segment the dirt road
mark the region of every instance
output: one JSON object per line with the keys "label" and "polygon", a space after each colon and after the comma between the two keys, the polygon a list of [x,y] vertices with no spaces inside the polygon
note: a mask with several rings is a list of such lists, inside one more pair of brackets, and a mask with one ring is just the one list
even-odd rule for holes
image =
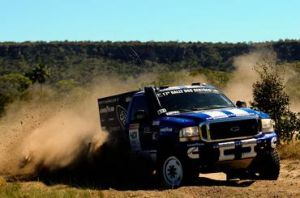
{"label": "dirt road", "polygon": [[[18,195],[33,195],[39,197],[39,195],[44,196],[48,195],[52,197],[57,197],[55,196],[62,197],[67,194],[71,197],[80,197],[84,195],[86,197],[188,197],[186,198],[193,197],[300,197],[300,160],[283,160],[281,164],[281,171],[280,178],[276,181],[247,181],[249,180],[226,182],[224,174],[202,175],[200,174],[199,180],[192,186],[184,186],[177,189],[166,190],[164,189],[157,189],[157,187],[138,187],[133,185],[116,187],[99,187],[75,186],[71,187],[65,184],[45,184],[41,182],[32,181],[30,182],[19,182]],[[8,184],[0,186],[0,192],[8,192],[10,188],[15,190],[17,189],[12,187],[5,189]]]}
{"label": "dirt road", "polygon": [[[275,181],[246,181],[226,182],[224,174],[219,174],[209,175],[210,178],[206,178],[208,175],[203,176],[201,175],[197,186],[187,186],[181,187],[177,189],[171,190],[153,191],[155,190],[143,191],[126,191],[125,194],[129,196],[148,197],[300,197],[300,160],[283,160],[281,166],[282,164],[281,172],[279,180]],[[125,196],[124,192],[107,190],[109,191],[104,191],[104,195],[111,196],[111,195],[120,196]]]}

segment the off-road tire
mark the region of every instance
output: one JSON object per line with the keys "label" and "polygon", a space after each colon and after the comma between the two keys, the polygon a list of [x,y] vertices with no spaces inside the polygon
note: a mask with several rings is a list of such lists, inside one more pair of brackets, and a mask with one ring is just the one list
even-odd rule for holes
{"label": "off-road tire", "polygon": [[197,166],[190,165],[186,163],[182,164],[184,165],[184,171],[183,180],[184,184],[190,185],[194,184],[198,181],[199,177],[199,171]]}
{"label": "off-road tire", "polygon": [[158,168],[157,166],[158,175],[161,185],[166,188],[176,188],[180,186],[183,182],[184,172],[182,161],[180,158],[175,155],[162,155],[164,156],[160,156],[160,158],[158,162]]}
{"label": "off-road tire", "polygon": [[279,176],[280,168],[280,160],[278,152],[276,149],[273,149],[268,152],[264,154],[262,154],[256,157],[253,161],[250,167],[246,170],[230,170],[232,171],[226,173],[227,177],[227,181],[229,181],[239,179],[243,179],[264,180],[277,180]]}
{"label": "off-road tire", "polygon": [[255,165],[255,172],[258,173],[258,178],[256,179],[269,180],[277,180],[279,176],[280,170],[280,160],[278,152],[276,149],[272,149],[271,151],[263,155],[259,156],[256,164]]}

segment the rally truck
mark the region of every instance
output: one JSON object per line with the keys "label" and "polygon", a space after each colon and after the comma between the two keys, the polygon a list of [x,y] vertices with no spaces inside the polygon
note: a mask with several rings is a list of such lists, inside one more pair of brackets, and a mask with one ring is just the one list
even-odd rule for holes
{"label": "rally truck", "polygon": [[187,182],[197,179],[200,173],[223,172],[227,174],[227,179],[240,178],[276,180],[279,176],[280,166],[279,156],[276,149],[277,141],[277,136],[274,130],[274,123],[267,114],[246,107],[245,102],[239,101],[235,104],[214,86],[203,83],[195,83],[187,86],[144,87],[144,89],[98,99],[101,127],[110,133],[116,138],[124,138],[131,152],[148,156],[153,160],[157,174],[162,184],[167,187],[177,187]]}

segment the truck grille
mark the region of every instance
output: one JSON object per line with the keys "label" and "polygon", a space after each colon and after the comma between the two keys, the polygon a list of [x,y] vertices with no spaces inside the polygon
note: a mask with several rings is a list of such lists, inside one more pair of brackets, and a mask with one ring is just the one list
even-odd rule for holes
{"label": "truck grille", "polygon": [[231,120],[214,122],[209,122],[200,126],[202,139],[208,141],[214,141],[239,138],[253,136],[258,134],[259,130],[259,123],[257,119],[256,118],[252,119],[235,120],[229,121]]}

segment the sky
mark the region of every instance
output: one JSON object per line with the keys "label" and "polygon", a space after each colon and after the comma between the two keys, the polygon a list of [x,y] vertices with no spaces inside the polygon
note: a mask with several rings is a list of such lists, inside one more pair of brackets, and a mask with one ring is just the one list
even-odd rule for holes
{"label": "sky", "polygon": [[300,0],[295,0],[0,0],[0,42],[7,41],[21,42],[26,41],[62,41],[66,40],[73,41],[146,41],[189,41],[212,42],[246,42],[273,41],[281,39],[300,39]]}

